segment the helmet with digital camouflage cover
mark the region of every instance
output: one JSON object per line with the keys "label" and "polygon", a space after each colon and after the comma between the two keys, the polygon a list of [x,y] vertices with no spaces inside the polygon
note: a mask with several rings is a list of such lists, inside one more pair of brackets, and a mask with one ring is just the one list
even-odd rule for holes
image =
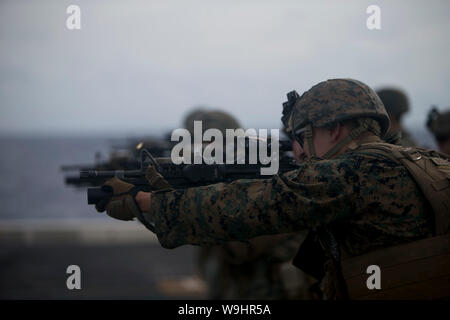
{"label": "helmet with digital camouflage cover", "polygon": [[288,97],[291,103],[285,103],[282,120],[286,127],[286,131],[290,132],[294,137],[297,132],[306,130],[306,136],[311,149],[312,147],[312,127],[323,128],[330,127],[338,123],[350,120],[365,119],[346,141],[357,138],[363,132],[369,130],[380,136],[384,136],[388,130],[390,125],[390,119],[382,102],[375,92],[367,85],[359,81],[351,79],[332,79],[320,83],[314,86],[300,97],[294,98],[292,91]]}
{"label": "helmet with digital camouflage cover", "polygon": [[377,94],[381,100],[385,107],[392,121],[394,120],[399,121],[403,114],[409,111],[409,102],[408,98],[405,93],[401,90],[396,88],[390,87],[386,87],[388,88],[383,88],[376,91]]}
{"label": "helmet with digital camouflage cover", "polygon": [[184,126],[192,135],[194,131],[194,121],[202,121],[203,131],[214,128],[219,130],[223,133],[225,133],[226,129],[234,129],[241,128],[241,126],[237,119],[230,114],[224,111],[218,110],[207,110],[199,108],[190,112],[184,119]]}
{"label": "helmet with digital camouflage cover", "polygon": [[443,140],[450,139],[450,109],[443,112],[439,112],[435,106],[430,111],[428,115],[427,126],[432,133],[438,141]]}
{"label": "helmet with digital camouflage cover", "polygon": [[295,130],[304,127],[308,124],[312,124],[313,127],[326,127],[342,121],[359,118],[372,118],[378,122],[381,130],[380,135],[382,136],[387,132],[390,122],[389,117],[383,104],[378,96],[370,87],[359,81],[351,79],[332,79],[320,83],[314,86],[300,97],[294,106],[290,119],[290,127]]}

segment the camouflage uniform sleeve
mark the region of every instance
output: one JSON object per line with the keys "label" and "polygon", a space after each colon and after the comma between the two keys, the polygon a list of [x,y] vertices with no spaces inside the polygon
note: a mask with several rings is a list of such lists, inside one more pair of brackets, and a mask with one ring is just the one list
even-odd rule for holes
{"label": "camouflage uniform sleeve", "polygon": [[354,189],[352,182],[358,180],[358,186],[365,185],[366,189],[371,187],[369,183],[361,183],[362,177],[356,173],[353,161],[331,160],[324,160],[305,165],[297,170],[281,175],[277,175],[265,180],[238,180],[228,184],[222,183],[201,187],[162,193],[151,194],[151,212],[143,215],[155,224],[157,235],[163,247],[172,248],[185,244],[217,244],[224,241],[249,239],[261,235],[295,232],[304,229],[315,229],[321,225],[345,218],[354,213],[354,208],[361,200],[360,194],[365,191]]}

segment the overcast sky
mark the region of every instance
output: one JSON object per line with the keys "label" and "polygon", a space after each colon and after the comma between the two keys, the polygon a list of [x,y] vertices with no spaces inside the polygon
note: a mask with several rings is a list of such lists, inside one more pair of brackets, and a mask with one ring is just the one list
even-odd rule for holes
{"label": "overcast sky", "polygon": [[[405,120],[409,127],[423,126],[425,116],[432,103],[442,108],[450,106],[450,36],[450,1],[307,1],[164,1],[96,0],[78,1],[0,1],[0,132],[19,133],[153,133],[180,125],[183,117],[193,106],[202,105],[228,110],[247,127],[277,128],[280,124],[281,106],[287,92],[294,89],[301,93],[320,81],[338,77],[350,77],[361,80],[376,89],[386,85],[394,85],[404,89],[410,97],[412,110]],[[67,8],[71,3],[81,7],[81,30],[66,29]],[[366,8],[374,3],[381,8],[381,30],[368,30]]]}

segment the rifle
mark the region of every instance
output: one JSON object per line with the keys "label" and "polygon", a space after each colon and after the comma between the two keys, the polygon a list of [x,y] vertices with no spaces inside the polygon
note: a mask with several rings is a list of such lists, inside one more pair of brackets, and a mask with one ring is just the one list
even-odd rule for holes
{"label": "rifle", "polygon": [[86,174],[86,172],[113,172],[119,170],[136,170],[142,167],[139,160],[133,159],[121,159],[119,162],[118,159],[113,159],[108,162],[105,162],[94,165],[88,165],[80,166],[82,165],[66,166],[60,168],[64,171],[71,171],[78,170],[80,174],[76,175],[70,175],[70,174],[65,177],[65,184],[70,185],[77,187],[96,186],[107,180],[99,177],[91,177],[89,178]]}
{"label": "rifle", "polygon": [[97,152],[95,158],[96,159],[94,164],[85,164],[65,165],[61,166],[61,171],[69,173],[65,177],[65,184],[77,187],[84,187],[98,184],[95,180],[82,178],[78,175],[71,174],[71,172],[76,171],[82,172],[87,171],[110,171],[122,169],[125,170],[135,170],[140,168],[140,162],[137,158],[141,149],[147,149],[152,155],[156,155],[159,157],[167,156],[170,152],[170,145],[168,142],[147,138],[147,139],[138,143],[131,139],[128,146],[124,147],[114,146],[107,161],[100,161],[101,157],[101,154]]}
{"label": "rifle", "polygon": [[[79,184],[90,185],[100,185],[110,178],[116,177],[126,182],[133,184],[143,191],[152,191],[145,176],[146,169],[149,165],[153,165],[156,169],[174,189],[182,189],[207,185],[223,182],[230,182],[240,179],[266,179],[270,176],[260,174],[263,165],[257,164],[174,164],[170,158],[154,158],[146,149],[142,149],[140,156],[140,168],[133,170],[98,171],[96,170],[80,171]],[[103,199],[112,195],[100,187],[91,187],[87,189],[88,200],[88,204],[96,204]],[[298,167],[294,159],[284,152],[279,159],[279,168],[278,173],[282,173],[294,170]],[[289,151],[291,145],[289,141],[280,141],[280,151]]]}

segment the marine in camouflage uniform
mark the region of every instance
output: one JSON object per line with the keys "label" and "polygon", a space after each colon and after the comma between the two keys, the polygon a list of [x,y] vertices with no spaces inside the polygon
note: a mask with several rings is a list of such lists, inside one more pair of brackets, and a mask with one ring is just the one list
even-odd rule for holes
{"label": "marine in camouflage uniform", "polygon": [[[290,111],[285,113],[283,122],[294,138],[308,154],[310,160],[300,165],[298,169],[263,180],[239,180],[228,184],[222,183],[190,189],[148,194],[141,193],[141,199],[136,198],[146,220],[151,222],[162,246],[166,248],[174,248],[186,244],[206,245],[220,243],[224,241],[248,239],[263,235],[290,233],[305,230],[318,233],[325,229],[334,236],[340,246],[343,256],[356,256],[377,249],[432,236],[434,231],[432,208],[405,167],[376,153],[365,152],[362,146],[366,143],[378,143],[389,127],[389,118],[381,101],[374,91],[359,81],[348,79],[334,79],[319,83],[301,96]],[[349,134],[335,143],[325,151],[315,142],[321,129],[337,130],[342,125],[352,128]],[[328,283],[337,276],[325,265],[324,284]],[[325,298],[334,298],[337,294],[329,283],[324,289]],[[116,211],[107,208],[108,215],[118,218],[125,218]],[[127,212],[126,219],[130,219],[134,216]]]}
{"label": "marine in camouflage uniform", "polygon": [[376,92],[380,98],[384,105],[388,113],[391,123],[390,128],[385,138],[386,140],[395,141],[399,144],[408,147],[412,147],[417,145],[412,136],[402,125],[402,119],[404,115],[409,111],[409,100],[405,93],[402,90],[394,88],[383,88]]}
{"label": "marine in camouflage uniform", "polygon": [[435,107],[430,110],[428,117],[427,124],[428,128],[433,134],[439,147],[440,151],[449,155],[450,155],[450,109],[446,110],[447,111],[440,113]]}
{"label": "marine in camouflage uniform", "polygon": [[[336,229],[340,242],[349,254],[357,255],[379,247],[426,237],[432,233],[430,210],[427,202],[406,169],[378,156],[359,152],[357,146],[332,159],[316,160],[300,165],[299,169],[264,180],[240,180],[227,184],[223,183],[202,187],[163,193],[151,194],[151,212],[143,214],[147,219],[154,222],[160,242],[165,248],[173,248],[185,244],[209,244],[232,239],[247,239],[261,235],[295,232],[303,229],[316,230],[322,226],[329,225]],[[303,95],[295,108],[298,112],[291,117],[295,122],[295,117],[317,124],[343,121],[362,116],[359,110],[354,111],[349,108],[357,105],[367,108],[367,113],[379,122],[383,134],[387,131],[389,120],[379,99],[367,86],[352,80],[331,80],[319,84]]]}

